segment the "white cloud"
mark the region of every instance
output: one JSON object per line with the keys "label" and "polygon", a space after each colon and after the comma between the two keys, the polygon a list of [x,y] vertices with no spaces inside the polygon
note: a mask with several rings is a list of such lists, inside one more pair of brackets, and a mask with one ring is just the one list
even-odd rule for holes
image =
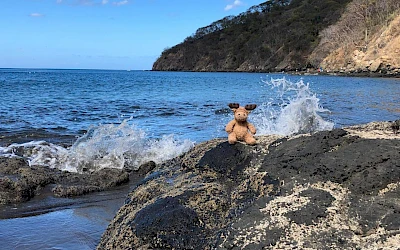
{"label": "white cloud", "polygon": [[56,0],[57,4],[61,4],[63,0],[57,0],[57,2]]}
{"label": "white cloud", "polygon": [[44,15],[40,13],[31,13],[30,16],[33,17],[43,17]]}
{"label": "white cloud", "polygon": [[110,1],[106,0],[102,0],[102,4],[104,5],[108,3]]}
{"label": "white cloud", "polygon": [[123,5],[128,4],[129,1],[127,0],[123,0],[118,2],[113,2],[114,5],[119,6]]}
{"label": "white cloud", "polygon": [[243,5],[243,3],[239,0],[235,0],[232,4],[228,4],[224,9],[226,11],[230,10],[241,5]]}

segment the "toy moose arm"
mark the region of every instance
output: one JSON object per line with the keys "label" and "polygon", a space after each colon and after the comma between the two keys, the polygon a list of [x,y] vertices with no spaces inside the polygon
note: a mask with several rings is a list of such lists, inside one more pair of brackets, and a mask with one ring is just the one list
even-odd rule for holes
{"label": "toy moose arm", "polygon": [[233,132],[234,126],[236,125],[236,121],[234,120],[231,121],[226,125],[225,130],[228,134],[229,133]]}
{"label": "toy moose arm", "polygon": [[250,123],[249,122],[247,126],[250,131],[253,135],[256,134],[256,129],[254,125]]}

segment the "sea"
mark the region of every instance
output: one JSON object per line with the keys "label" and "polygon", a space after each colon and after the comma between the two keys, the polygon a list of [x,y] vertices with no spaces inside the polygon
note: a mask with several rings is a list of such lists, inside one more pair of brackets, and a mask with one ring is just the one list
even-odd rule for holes
{"label": "sea", "polygon": [[[32,165],[40,165],[78,173],[84,166],[91,171],[97,171],[103,168],[122,168],[127,165],[137,168],[142,164],[151,160],[159,163],[177,156],[191,149],[194,145],[215,138],[226,138],[225,126],[234,116],[228,105],[229,103],[256,104],[257,108],[251,112],[248,119],[257,129],[257,135],[277,134],[282,135],[294,135],[300,133],[309,133],[376,121],[391,121],[400,119],[400,78],[347,77],[324,75],[300,75],[281,73],[174,72],[72,69],[0,69],[0,157],[22,157]],[[70,207],[37,215],[0,220],[0,241],[5,249],[94,249],[107,225],[118,208],[110,208],[103,199],[101,205]],[[46,239],[42,245],[40,239]]]}

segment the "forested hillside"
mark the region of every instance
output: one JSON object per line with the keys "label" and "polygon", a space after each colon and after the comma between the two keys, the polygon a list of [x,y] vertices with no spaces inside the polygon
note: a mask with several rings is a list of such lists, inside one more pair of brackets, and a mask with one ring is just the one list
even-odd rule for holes
{"label": "forested hillside", "polygon": [[350,0],[271,0],[252,7],[248,11],[236,16],[229,16],[215,22],[206,27],[200,28],[191,36],[186,38],[184,42],[164,51],[157,61],[153,64],[153,70],[202,71],[274,71],[300,69],[307,67],[308,61],[308,56],[319,43],[318,35],[320,31],[338,20],[346,5]]}
{"label": "forested hillside", "polygon": [[[262,72],[289,71],[323,68],[335,72],[344,71],[349,72],[378,70],[393,67],[393,62],[386,59],[375,62],[365,62],[366,58],[360,59],[370,48],[381,47],[373,50],[376,56],[378,50],[387,45],[388,41],[376,38],[378,34],[396,31],[396,25],[390,25],[399,14],[400,1],[393,0],[270,0],[258,5],[254,6],[238,16],[228,16],[205,27],[200,28],[191,36],[181,43],[171,48],[164,50],[153,66],[153,70],[184,71],[229,71]],[[389,26],[394,26],[391,30],[385,31]],[[364,61],[362,66],[358,66],[360,60]],[[378,39],[380,44],[371,44]],[[387,50],[381,53],[393,53]],[[389,47],[393,49],[395,45]]]}

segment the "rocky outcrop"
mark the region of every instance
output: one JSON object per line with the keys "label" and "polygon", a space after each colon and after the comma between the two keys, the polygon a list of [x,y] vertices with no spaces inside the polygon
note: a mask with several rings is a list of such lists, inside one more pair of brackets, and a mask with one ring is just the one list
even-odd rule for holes
{"label": "rocky outcrop", "polygon": [[38,195],[46,193],[50,190],[49,195],[56,197],[72,197],[94,192],[104,191],[128,182],[131,175],[143,175],[142,171],[147,171],[151,169],[144,166],[144,170],[140,170],[130,173],[126,170],[110,169],[104,169],[91,173],[73,173],[50,168],[42,166],[29,166],[25,158],[14,158],[0,157],[0,204],[5,204],[25,202]]}
{"label": "rocky outcrop", "polygon": [[400,242],[400,203],[398,198],[400,194],[400,136],[397,123],[384,122],[291,137],[267,136],[258,137],[258,144],[254,147],[238,143],[232,146],[224,139],[217,139],[200,144],[181,156],[159,165],[129,194],[125,204],[119,211],[104,234],[97,249],[305,249],[397,249]]}

